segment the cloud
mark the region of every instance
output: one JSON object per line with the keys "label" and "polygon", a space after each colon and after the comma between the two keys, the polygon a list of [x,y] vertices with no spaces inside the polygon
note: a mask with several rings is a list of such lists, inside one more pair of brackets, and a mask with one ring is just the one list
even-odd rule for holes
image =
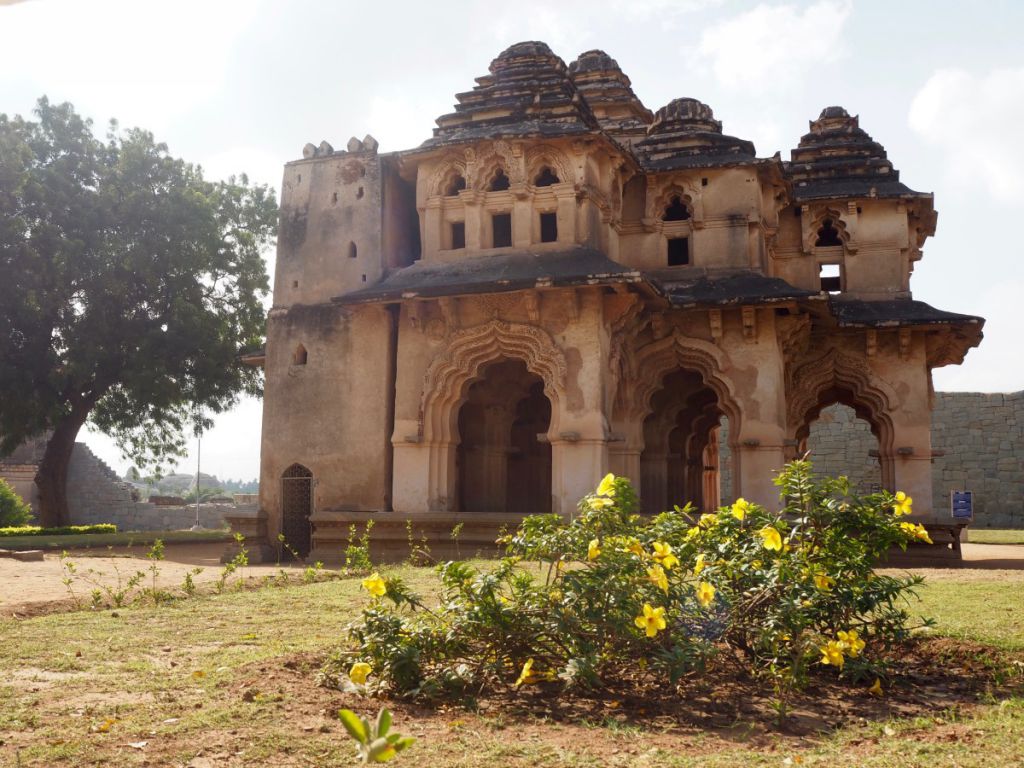
{"label": "cloud", "polygon": [[934,73],[912,100],[908,121],[911,129],[942,152],[952,184],[969,188],[983,186],[995,201],[1016,205],[1024,194],[1024,157],[1020,154],[1018,134],[1012,128],[1024,124],[1024,68],[991,70],[987,75],[975,75],[961,69],[943,69]]}
{"label": "cloud", "polygon": [[54,100],[72,100],[80,112],[94,117],[100,127],[113,116],[126,125],[140,124],[158,131],[200,104],[210,101],[222,90],[233,41],[243,34],[256,9],[255,3],[238,0],[181,0],[171,5],[122,0],[99,0],[92,2],[53,0],[45,2],[18,4],[5,11],[0,30],[0,90],[8,80],[23,87],[30,83],[39,94],[46,93]]}
{"label": "cloud", "polygon": [[820,0],[804,8],[790,4],[776,5],[761,4],[751,10],[721,22],[704,31],[692,59],[693,65],[710,69],[724,86],[764,89],[784,87],[813,65],[836,60],[844,55],[843,28],[852,11],[852,0]]}

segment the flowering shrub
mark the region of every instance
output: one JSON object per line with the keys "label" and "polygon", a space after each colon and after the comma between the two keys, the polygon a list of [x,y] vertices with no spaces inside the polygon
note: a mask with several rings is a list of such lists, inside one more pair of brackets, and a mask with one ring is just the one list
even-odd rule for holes
{"label": "flowering shrub", "polygon": [[638,674],[675,685],[686,675],[717,661],[742,664],[743,672],[771,683],[781,701],[816,669],[855,680],[876,678],[882,653],[907,637],[911,627],[903,599],[921,579],[877,575],[873,566],[889,548],[928,538],[923,527],[899,520],[913,504],[905,494],[852,495],[846,478],[817,480],[807,460],[789,464],[775,480],[781,491],[781,511],[773,512],[741,499],[715,513],[698,515],[689,507],[646,518],[637,514],[637,496],[628,480],[610,475],[579,504],[579,514],[569,521],[557,515],[528,516],[515,534],[504,538],[508,555],[493,568],[477,569],[459,561],[440,565],[440,604],[429,608],[399,580],[374,574],[362,583],[372,599],[361,619],[349,628],[351,647],[339,654],[327,676],[371,693],[383,689],[410,695],[454,694],[468,687],[550,685],[592,687]]}

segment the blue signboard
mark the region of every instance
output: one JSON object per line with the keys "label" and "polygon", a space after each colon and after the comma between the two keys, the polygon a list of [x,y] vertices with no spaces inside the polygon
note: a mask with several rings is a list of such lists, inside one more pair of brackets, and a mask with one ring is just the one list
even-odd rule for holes
{"label": "blue signboard", "polygon": [[973,520],[973,494],[971,491],[951,490],[951,504],[952,518],[960,520]]}

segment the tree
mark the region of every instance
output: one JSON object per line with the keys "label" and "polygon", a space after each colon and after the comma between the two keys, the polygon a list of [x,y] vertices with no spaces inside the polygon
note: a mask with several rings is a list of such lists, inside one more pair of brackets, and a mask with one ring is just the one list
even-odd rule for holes
{"label": "tree", "polygon": [[277,212],[273,191],[241,177],[223,182],[205,181],[201,168],[170,156],[166,146],[141,129],[121,131],[113,121],[105,141],[93,135],[91,121],[81,118],[70,104],[51,105],[44,96],[36,106],[37,122],[0,115],[0,455],[27,438],[51,432],[36,478],[43,526],[67,522],[66,474],[76,436],[87,420],[112,437],[137,464],[156,463],[184,453],[186,426],[209,427],[209,417],[232,406],[241,392],[260,393],[261,373],[238,362],[241,349],[263,343],[264,311],[260,300],[269,287],[261,251],[272,240]]}

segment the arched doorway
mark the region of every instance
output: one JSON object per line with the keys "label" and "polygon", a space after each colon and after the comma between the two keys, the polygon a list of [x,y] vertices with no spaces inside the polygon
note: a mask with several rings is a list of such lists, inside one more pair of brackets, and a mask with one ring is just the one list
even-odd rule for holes
{"label": "arched doorway", "polygon": [[825,393],[820,405],[807,414],[807,423],[797,432],[798,450],[801,456],[808,453],[815,475],[833,477],[844,475],[849,478],[852,491],[861,494],[879,492],[884,486],[878,426],[873,423],[869,412],[864,409],[859,410],[851,405],[852,399],[847,393]]}
{"label": "arched doorway", "polygon": [[700,510],[713,510],[721,503],[720,468],[718,434],[724,415],[717,393],[706,384],[700,373],[686,369],[678,369],[663,376],[660,387],[651,398],[651,410],[643,424],[644,447],[640,457],[642,506],[645,513],[656,513],[690,501]]}
{"label": "arched doorway", "polygon": [[310,518],[312,511],[312,488],[313,474],[309,469],[299,464],[293,464],[285,470],[282,476],[282,533],[286,546],[282,547],[282,558],[290,557],[293,551],[303,558],[309,554],[311,547],[311,527]]}
{"label": "arched doorway", "polygon": [[542,513],[551,512],[551,447],[546,438],[551,419],[551,404],[544,392],[543,379],[529,371],[522,360],[505,359],[483,367],[479,379],[470,385],[458,415],[458,447],[456,456],[458,483],[458,507],[460,511]]}

